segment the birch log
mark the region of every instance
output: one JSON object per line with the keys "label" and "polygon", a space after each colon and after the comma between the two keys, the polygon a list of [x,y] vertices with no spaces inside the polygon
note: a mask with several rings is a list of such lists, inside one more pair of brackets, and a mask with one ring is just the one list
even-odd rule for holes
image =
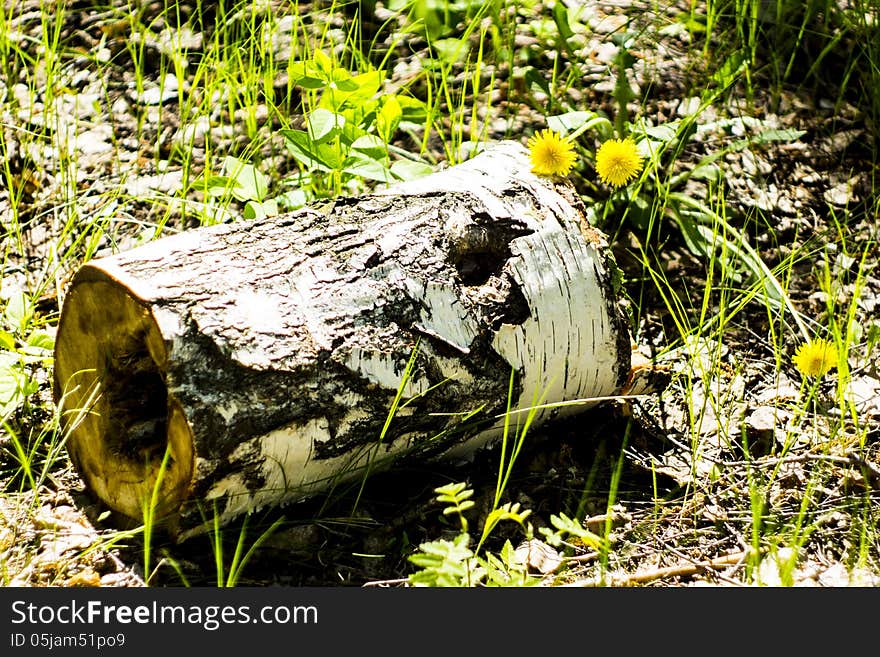
{"label": "birch log", "polygon": [[[513,408],[619,394],[631,373],[631,338],[618,306],[605,238],[586,222],[581,203],[570,185],[531,174],[526,150],[515,142],[501,142],[462,165],[361,197],[339,199],[326,211],[310,208],[272,218],[194,229],[82,265],[65,296],[56,342],[53,390],[66,424],[68,453],[88,488],[110,508],[138,520],[155,490],[156,513],[179,541],[200,532],[216,507],[222,523],[260,507],[299,501],[373,469],[391,467],[400,458],[438,458],[465,454],[499,437],[513,370]],[[589,403],[543,409],[536,414],[533,425],[590,407]],[[398,390],[401,402],[385,430]]]}

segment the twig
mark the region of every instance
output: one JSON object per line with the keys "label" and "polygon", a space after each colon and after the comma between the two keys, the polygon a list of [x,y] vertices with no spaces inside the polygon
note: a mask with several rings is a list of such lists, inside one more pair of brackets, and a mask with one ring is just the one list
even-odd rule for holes
{"label": "twig", "polygon": [[364,583],[362,587],[364,588],[375,587],[383,587],[395,585],[403,585],[408,583],[408,578],[402,578],[398,579],[394,579],[374,581]]}
{"label": "twig", "polygon": [[754,463],[759,467],[768,467],[782,464],[812,461],[821,461],[857,467],[861,469],[869,486],[873,488],[880,488],[880,467],[865,459],[852,450],[848,450],[845,456],[807,453],[798,455],[766,460]]}
{"label": "twig", "polygon": [[563,558],[564,563],[579,563],[590,562],[596,559],[601,555],[597,552],[591,552],[580,555]]}
{"label": "twig", "polygon": [[698,562],[677,566],[672,566],[624,576],[611,577],[609,581],[605,581],[601,578],[580,580],[569,584],[561,585],[567,587],[597,587],[601,586],[622,587],[632,586],[670,577],[688,577],[707,572],[721,570],[733,565],[739,565],[747,558],[748,552],[744,551],[716,558],[706,562]]}

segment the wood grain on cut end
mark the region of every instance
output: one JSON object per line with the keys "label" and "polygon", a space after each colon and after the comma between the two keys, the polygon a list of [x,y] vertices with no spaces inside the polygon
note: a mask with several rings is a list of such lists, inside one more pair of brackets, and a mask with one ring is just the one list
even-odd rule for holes
{"label": "wood grain on cut end", "polygon": [[156,323],[148,307],[127,293],[121,285],[99,271],[85,266],[73,282],[59,325],[56,346],[54,381],[55,398],[60,408],[70,456],[88,487],[111,508],[135,519],[142,516],[153,495],[167,448],[169,455],[157,489],[155,514],[159,517],[172,513],[187,494],[191,481],[194,461],[192,436],[179,405],[168,393],[165,384],[165,348]]}

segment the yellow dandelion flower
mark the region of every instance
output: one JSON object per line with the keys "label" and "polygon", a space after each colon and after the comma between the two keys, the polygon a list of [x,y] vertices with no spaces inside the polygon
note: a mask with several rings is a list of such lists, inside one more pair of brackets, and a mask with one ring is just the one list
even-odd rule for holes
{"label": "yellow dandelion flower", "polygon": [[548,130],[543,130],[530,138],[527,143],[530,153],[530,158],[532,165],[532,171],[537,174],[549,176],[556,175],[567,175],[576,161],[576,154],[572,143],[554,131]]}
{"label": "yellow dandelion flower", "polygon": [[793,358],[793,362],[797,368],[804,376],[815,377],[823,376],[837,365],[837,349],[831,342],[820,338],[811,342],[800,344]]}
{"label": "yellow dandelion flower", "polygon": [[601,145],[596,154],[596,170],[602,182],[613,187],[618,187],[623,185],[640,172],[642,165],[642,158],[633,139],[621,139],[615,139],[607,140]]}

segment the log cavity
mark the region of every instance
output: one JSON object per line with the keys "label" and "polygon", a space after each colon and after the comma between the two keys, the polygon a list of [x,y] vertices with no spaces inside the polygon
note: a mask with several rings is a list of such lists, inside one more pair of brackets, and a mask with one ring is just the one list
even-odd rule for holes
{"label": "log cavity", "polygon": [[492,276],[498,276],[511,256],[510,242],[518,237],[530,234],[532,231],[526,226],[515,221],[501,221],[485,212],[457,208],[446,213],[445,222],[449,240],[448,252],[450,261],[456,269],[462,284],[466,286],[479,286],[485,284]]}
{"label": "log cavity", "polygon": [[102,382],[102,387],[109,404],[109,415],[107,419],[107,446],[115,453],[138,464],[149,463],[163,458],[167,440],[167,427],[168,417],[167,394],[164,378],[146,346],[144,333],[140,332],[119,346],[118,352],[110,355]]}

